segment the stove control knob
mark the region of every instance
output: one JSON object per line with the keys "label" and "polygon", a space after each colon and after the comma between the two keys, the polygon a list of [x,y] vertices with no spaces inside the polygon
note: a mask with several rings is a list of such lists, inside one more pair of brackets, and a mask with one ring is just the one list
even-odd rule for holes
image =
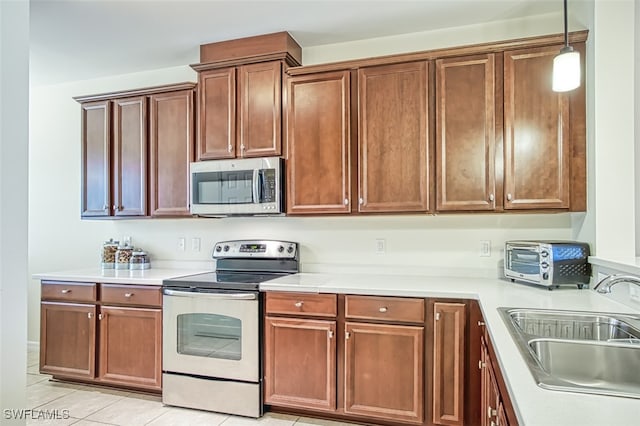
{"label": "stove control knob", "polygon": [[224,247],[224,251],[227,252],[228,252],[230,248],[229,245],[225,245]]}
{"label": "stove control knob", "polygon": [[548,251],[544,250],[543,249],[540,253],[541,257],[545,258],[546,257],[549,255]]}
{"label": "stove control knob", "polygon": [[290,254],[294,251],[294,247],[295,246],[291,245],[287,248],[287,252]]}
{"label": "stove control knob", "polygon": [[278,252],[282,253],[284,250],[284,248],[281,244],[278,248]]}
{"label": "stove control knob", "polygon": [[222,250],[222,246],[218,246],[220,245],[216,246],[215,251],[217,252],[221,252]]}

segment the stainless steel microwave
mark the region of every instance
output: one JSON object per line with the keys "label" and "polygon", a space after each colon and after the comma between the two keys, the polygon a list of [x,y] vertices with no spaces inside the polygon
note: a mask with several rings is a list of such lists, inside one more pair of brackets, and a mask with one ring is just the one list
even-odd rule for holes
{"label": "stainless steel microwave", "polygon": [[562,284],[573,284],[581,288],[590,282],[591,271],[588,259],[590,252],[588,243],[569,241],[549,241],[527,240],[525,241],[506,241],[505,248],[504,275],[508,278],[545,286],[549,288],[556,287]]}
{"label": "stainless steel microwave", "polygon": [[213,160],[190,163],[191,189],[190,209],[192,214],[204,216],[255,215],[275,215],[284,213],[283,186],[283,160],[279,157],[252,158],[223,160]]}

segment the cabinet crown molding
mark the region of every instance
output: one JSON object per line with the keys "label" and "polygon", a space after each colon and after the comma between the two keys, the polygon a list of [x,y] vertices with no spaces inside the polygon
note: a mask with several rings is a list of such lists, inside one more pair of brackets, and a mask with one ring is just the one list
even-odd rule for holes
{"label": "cabinet crown molding", "polygon": [[73,99],[80,103],[95,101],[108,100],[119,98],[152,95],[158,93],[164,93],[174,91],[187,90],[191,90],[195,88],[197,83],[193,82],[183,82],[179,83],[171,84],[119,91],[99,94],[75,96]]}

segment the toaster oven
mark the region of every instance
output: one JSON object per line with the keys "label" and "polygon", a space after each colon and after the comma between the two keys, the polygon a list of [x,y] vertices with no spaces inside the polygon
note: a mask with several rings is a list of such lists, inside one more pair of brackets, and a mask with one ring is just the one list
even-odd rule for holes
{"label": "toaster oven", "polygon": [[548,287],[549,290],[564,284],[572,284],[582,288],[589,283],[591,275],[590,265],[587,260],[590,253],[589,245],[587,243],[571,241],[552,241],[525,240],[521,241],[506,241],[505,248],[504,275],[512,281],[517,280]]}

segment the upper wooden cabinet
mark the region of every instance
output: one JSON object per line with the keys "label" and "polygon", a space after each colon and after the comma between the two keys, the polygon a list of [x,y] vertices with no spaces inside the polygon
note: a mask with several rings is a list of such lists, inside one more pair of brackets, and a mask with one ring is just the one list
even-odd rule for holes
{"label": "upper wooden cabinet", "polygon": [[351,132],[350,113],[350,75],[348,71],[331,72],[292,77],[288,79],[287,142],[288,146],[287,165],[287,212],[293,214],[316,213],[348,213],[351,209],[350,148]]}
{"label": "upper wooden cabinet", "polygon": [[408,63],[362,68],[358,70],[358,124],[359,128],[358,147],[358,212],[405,212],[425,211],[429,209],[429,161],[428,142],[429,138],[428,123],[428,62],[422,61]]}
{"label": "upper wooden cabinet", "polygon": [[200,72],[198,78],[198,128],[197,159],[202,160],[226,158],[234,158],[236,154],[235,136],[236,132],[236,69],[234,67]]}
{"label": "upper wooden cabinet", "polygon": [[496,100],[495,53],[464,57],[441,59],[436,61],[436,207],[437,211],[476,210],[493,210],[496,205],[496,188],[495,165],[496,133],[496,110],[502,111]]}
{"label": "upper wooden cabinet", "polygon": [[74,98],[81,103],[82,115],[82,192],[81,217],[189,216],[189,164],[193,159],[193,136],[194,130],[193,101],[194,83],[182,84]]}
{"label": "upper wooden cabinet", "polygon": [[542,48],[505,51],[504,56],[504,179],[505,209],[548,208],[568,208],[570,204],[571,142],[569,93],[556,93],[551,90],[551,78],[554,58],[562,46],[551,46]]}

